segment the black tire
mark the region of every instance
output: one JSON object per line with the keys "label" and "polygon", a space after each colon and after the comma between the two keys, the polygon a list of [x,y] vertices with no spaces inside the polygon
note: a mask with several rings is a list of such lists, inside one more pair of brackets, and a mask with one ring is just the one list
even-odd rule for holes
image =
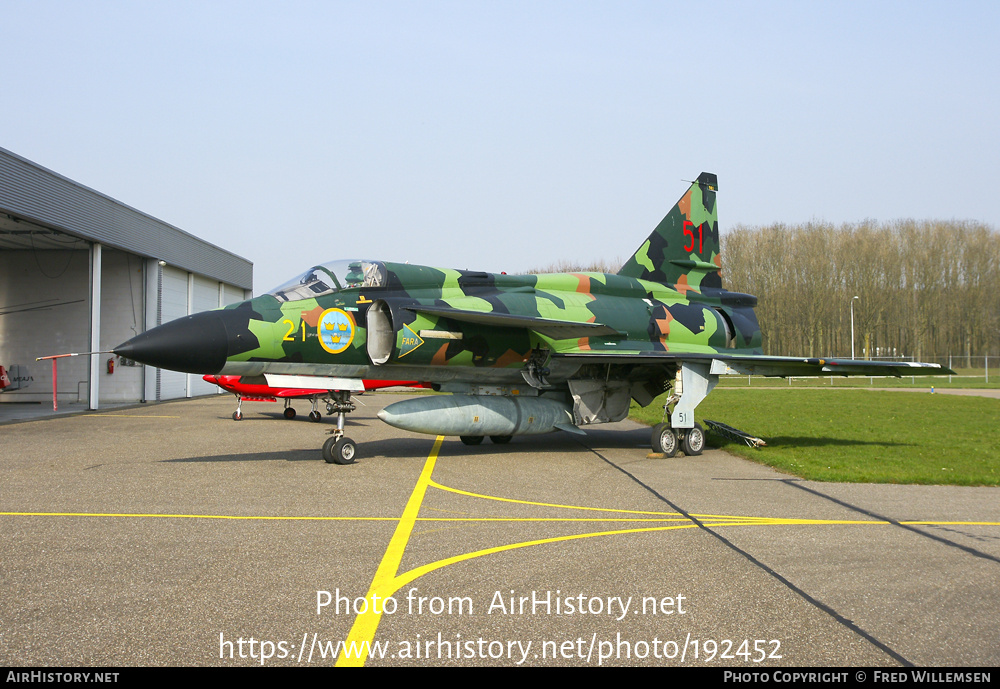
{"label": "black tire", "polygon": [[684,438],[681,444],[681,448],[686,456],[700,456],[705,446],[705,435],[703,429],[699,424],[695,423],[694,427],[690,429],[684,434]]}
{"label": "black tire", "polygon": [[354,441],[346,437],[338,439],[332,436],[323,444],[323,457],[326,462],[342,465],[352,464],[356,462],[357,458],[357,447]]}
{"label": "black tire", "polygon": [[492,443],[497,444],[506,444],[510,442],[513,436],[494,436],[489,436]]}
{"label": "black tire", "polygon": [[239,411],[234,411],[232,415],[232,417],[234,421],[238,421],[242,420],[243,416],[241,412]]}
{"label": "black tire", "polygon": [[668,423],[663,423],[656,425],[653,429],[651,439],[652,452],[661,453],[667,458],[672,457],[676,454],[679,445],[676,433],[675,433]]}
{"label": "black tire", "polygon": [[321,415],[319,411],[311,411],[309,414],[309,419],[314,422],[317,422],[321,421]]}
{"label": "black tire", "polygon": [[472,436],[464,435],[460,437],[461,442],[466,445],[472,446],[481,444],[484,440],[484,436]]}
{"label": "black tire", "polygon": [[322,454],[323,458],[326,463],[334,463],[332,451],[336,441],[336,437],[330,436],[324,443],[322,449]]}
{"label": "black tire", "polygon": [[289,420],[293,420],[296,416],[296,412],[294,408],[290,407],[286,407],[284,410],[284,417]]}

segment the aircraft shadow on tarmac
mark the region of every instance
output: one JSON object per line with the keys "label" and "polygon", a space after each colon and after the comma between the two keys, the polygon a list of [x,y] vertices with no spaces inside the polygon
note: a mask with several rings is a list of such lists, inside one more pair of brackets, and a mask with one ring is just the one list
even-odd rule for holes
{"label": "aircraft shadow on tarmac", "polygon": [[[441,456],[466,455],[470,457],[500,453],[507,454],[534,454],[550,451],[566,452],[575,449],[585,450],[648,449],[650,429],[643,427],[629,430],[615,429],[588,429],[585,437],[560,432],[536,435],[516,436],[506,444],[498,445],[485,438],[481,445],[465,445],[456,437],[446,437],[440,451]],[[365,454],[359,458],[359,462],[377,460],[381,458],[406,458],[425,459],[435,436],[411,434],[405,437],[365,441]],[[281,450],[171,459],[165,462],[244,462],[284,460],[289,461],[322,461],[321,453],[314,449]],[[915,444],[883,441],[867,441],[829,437],[791,436],[773,436],[765,439],[770,447],[793,446],[802,448],[836,446],[863,446],[874,447],[911,446]],[[281,412],[258,412],[247,416],[239,423],[269,422],[288,423],[297,421],[284,419]],[[724,449],[737,443],[711,433],[707,435],[709,449]],[[373,425],[374,419],[356,418],[346,420],[346,425],[360,429]],[[427,442],[422,452],[414,445],[422,440]],[[303,414],[300,420],[308,425],[315,425]]]}
{"label": "aircraft shadow on tarmac", "polygon": [[[549,451],[557,452],[631,448],[638,447],[644,458],[649,432],[646,428],[626,431],[603,431],[591,433],[585,438],[562,433],[515,437],[508,443],[497,445],[486,439],[481,445],[471,446],[465,445],[456,437],[447,437],[439,450],[439,456],[455,457],[466,456],[471,459],[481,456],[498,454],[537,454]],[[408,458],[420,461],[426,460],[434,441],[434,436],[410,434],[404,437],[370,440],[365,442],[365,454],[359,457],[359,463],[390,459]],[[306,461],[323,463],[321,454],[316,448],[304,449],[290,449],[244,453],[232,453],[161,460],[166,463],[285,461],[293,462]],[[361,420],[352,420],[347,424],[362,427],[370,424]]]}
{"label": "aircraft shadow on tarmac", "polygon": [[242,462],[273,461],[277,460],[293,462],[302,461],[323,461],[320,453],[314,448],[308,449],[286,450],[269,452],[241,453],[217,455],[209,455],[198,457],[177,458],[160,460],[165,463],[196,463],[219,462]]}
{"label": "aircraft shadow on tarmac", "polygon": [[[324,416],[319,422],[310,420],[307,413],[299,414],[293,419],[286,419],[282,412],[251,412],[247,412],[239,422],[234,422],[230,415],[221,415],[216,418],[220,421],[226,421],[230,423],[251,424],[263,422],[272,423],[272,422],[289,424],[302,423],[320,428],[327,427],[335,427],[337,418]],[[378,421],[373,418],[360,417],[352,418],[348,417],[345,421],[345,427],[366,427]]]}

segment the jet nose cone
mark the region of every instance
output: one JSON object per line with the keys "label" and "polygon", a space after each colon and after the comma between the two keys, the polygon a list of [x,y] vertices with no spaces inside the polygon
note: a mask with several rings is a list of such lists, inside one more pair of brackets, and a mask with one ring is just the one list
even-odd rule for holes
{"label": "jet nose cone", "polygon": [[[114,354],[156,367],[183,372],[203,374],[219,372],[226,363],[227,357],[240,351],[246,351],[245,337],[252,336],[246,328],[247,317],[232,318],[232,311],[210,311],[184,317],[152,329],[133,338],[115,348]],[[255,340],[252,346],[258,346]]]}

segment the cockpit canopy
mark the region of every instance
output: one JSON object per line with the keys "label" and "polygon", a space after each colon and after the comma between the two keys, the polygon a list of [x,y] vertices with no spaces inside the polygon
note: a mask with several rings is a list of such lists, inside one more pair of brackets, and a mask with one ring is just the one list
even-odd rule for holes
{"label": "cockpit canopy", "polygon": [[304,300],[336,292],[343,289],[377,287],[385,286],[387,273],[384,264],[378,261],[360,260],[338,260],[315,266],[269,292],[273,296],[282,302]]}

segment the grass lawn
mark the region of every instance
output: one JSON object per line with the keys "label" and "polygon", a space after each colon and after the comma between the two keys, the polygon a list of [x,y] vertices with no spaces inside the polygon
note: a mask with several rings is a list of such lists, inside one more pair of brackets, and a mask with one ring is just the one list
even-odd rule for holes
{"label": "grass lawn", "polygon": [[[755,450],[707,432],[708,444],[806,479],[826,481],[1000,486],[1000,399],[922,393],[812,387],[754,388],[760,379],[754,378],[751,387],[718,387],[697,407],[696,418],[700,423],[704,418],[717,420],[766,440],[767,447]],[[633,406],[631,419],[652,425],[661,422],[663,397],[644,409]]]}

